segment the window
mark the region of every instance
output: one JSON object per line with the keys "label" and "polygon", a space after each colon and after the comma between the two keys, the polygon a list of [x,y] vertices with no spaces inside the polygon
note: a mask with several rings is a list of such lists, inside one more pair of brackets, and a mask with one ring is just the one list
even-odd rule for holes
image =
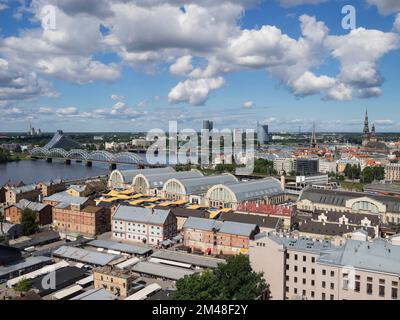
{"label": "window", "polygon": [[303,256],[303,262],[306,262],[307,258],[306,260],[306,256]]}
{"label": "window", "polygon": [[322,300],[326,300],[326,296],[325,293],[322,293]]}
{"label": "window", "polygon": [[330,274],[332,278],[334,275],[334,271],[331,271]]}
{"label": "window", "polygon": [[380,285],[379,288],[379,295],[380,297],[384,297],[385,295],[385,287],[384,285]]}
{"label": "window", "polygon": [[367,287],[366,290],[367,294],[372,295],[373,290],[372,289],[372,284],[371,283],[367,283]]}
{"label": "window", "polygon": [[295,277],[294,278],[294,283],[297,283],[297,279],[299,278]]}
{"label": "window", "polygon": [[297,272],[298,268],[297,266],[294,266],[294,271]]}
{"label": "window", "polygon": [[303,267],[303,273],[306,273],[306,267]]}
{"label": "window", "polygon": [[298,260],[298,255],[296,253],[294,256],[294,260]]}
{"label": "window", "polygon": [[289,270],[289,265],[287,263],[286,268],[286,270]]}
{"label": "window", "polygon": [[314,298],[315,296],[315,292],[313,291],[311,291],[311,297]]}
{"label": "window", "polygon": [[302,293],[303,296],[306,296],[306,290],[303,290]]}
{"label": "window", "polygon": [[355,281],[355,286],[354,291],[356,292],[360,292],[360,282],[359,281]]}
{"label": "window", "polygon": [[315,269],[313,267],[311,270],[311,274],[314,275],[315,273]]}
{"label": "window", "polygon": [[297,294],[297,288],[294,288],[294,294]]}
{"label": "window", "polygon": [[334,283],[330,283],[330,289],[333,290],[334,288]]}
{"label": "window", "polygon": [[311,285],[314,286],[315,286],[315,280],[311,280]]}
{"label": "window", "polygon": [[289,276],[286,276],[286,281],[289,281]]}
{"label": "window", "polygon": [[326,282],[324,281],[322,281],[322,288],[325,288],[326,286]]}
{"label": "window", "polygon": [[322,275],[326,276],[324,275],[326,275],[326,270],[322,270]]}
{"label": "window", "polygon": [[286,258],[289,259],[290,257],[289,253],[286,253]]}
{"label": "window", "polygon": [[303,285],[306,285],[306,279],[304,277],[302,280]]}
{"label": "window", "polygon": [[311,259],[313,264],[314,262],[315,264],[315,257],[312,257]]}
{"label": "window", "polygon": [[367,282],[372,282],[373,281],[372,277],[367,277]]}
{"label": "window", "polygon": [[396,288],[392,288],[391,291],[391,298],[393,299],[397,299],[398,297],[398,289]]}
{"label": "window", "polygon": [[286,287],[286,292],[289,292],[289,287]]}
{"label": "window", "polygon": [[330,300],[334,300],[334,295],[330,295]]}
{"label": "window", "polygon": [[349,280],[347,279],[343,279],[343,290],[347,290],[346,291],[348,290]]}

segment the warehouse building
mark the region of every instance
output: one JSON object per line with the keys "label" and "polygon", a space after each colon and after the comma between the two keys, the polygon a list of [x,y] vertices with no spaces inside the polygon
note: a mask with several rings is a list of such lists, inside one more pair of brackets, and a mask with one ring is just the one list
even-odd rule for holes
{"label": "warehouse building", "polygon": [[112,218],[112,235],[114,239],[145,243],[152,245],[158,245],[165,240],[171,239],[177,234],[177,220],[170,210],[150,209],[139,207],[124,206],[120,205],[116,210]]}
{"label": "warehouse building", "polygon": [[137,174],[133,179],[132,183],[132,187],[134,191],[139,193],[156,196],[157,195],[161,195],[165,183],[172,178],[181,179],[197,178],[203,176],[201,172],[197,170],[191,170],[193,171],[171,172],[160,172],[162,173],[146,172]]}
{"label": "warehouse building", "polygon": [[162,192],[162,195],[168,199],[173,200],[185,200],[192,203],[197,204],[201,204],[202,200],[202,195],[206,194],[208,190],[215,185],[225,184],[233,184],[238,182],[237,178],[230,174],[225,174],[221,175],[209,176],[205,176],[194,178],[177,178],[177,177],[167,180],[164,184]]}
{"label": "warehouse building", "polygon": [[215,207],[230,208],[236,210],[239,205],[245,202],[255,202],[261,204],[277,204],[285,202],[288,199],[282,187],[280,181],[274,178],[267,178],[265,179],[248,181],[246,182],[239,182],[232,184],[221,184],[211,187],[205,195],[205,201],[209,207]]}
{"label": "warehouse building", "polygon": [[134,177],[139,174],[155,174],[171,172],[176,172],[172,167],[166,167],[164,168],[139,169],[131,170],[116,170],[112,171],[109,177],[108,183],[108,187],[112,189],[116,189],[121,188],[121,189],[130,188]]}

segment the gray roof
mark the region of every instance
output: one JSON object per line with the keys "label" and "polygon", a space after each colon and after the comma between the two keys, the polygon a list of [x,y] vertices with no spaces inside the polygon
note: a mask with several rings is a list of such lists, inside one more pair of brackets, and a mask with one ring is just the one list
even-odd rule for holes
{"label": "gray roof", "polygon": [[65,192],[60,192],[44,198],[44,201],[54,201],[62,203],[71,205],[72,204],[77,204],[82,205],[87,201],[90,199],[87,197],[76,197],[72,196]]}
{"label": "gray roof", "polygon": [[33,257],[28,257],[22,260],[17,261],[17,262],[7,266],[0,266],[0,278],[4,277],[5,276],[24,269],[31,268],[37,265],[50,264],[52,260],[51,258],[43,256],[35,256]]}
{"label": "gray roof", "polygon": [[256,229],[257,229],[257,225],[253,224],[235,222],[231,221],[224,221],[221,226],[219,230],[220,234],[221,233],[233,234],[243,236],[251,236]]}
{"label": "gray roof", "polygon": [[68,259],[79,261],[90,264],[103,266],[120,257],[116,255],[99,252],[91,251],[74,247],[68,246],[62,246],[53,252],[53,255],[62,257]]}
{"label": "gray roof", "polygon": [[39,212],[49,205],[45,204],[44,204],[30,201],[25,199],[21,199],[15,206],[20,209],[23,210],[27,208]]}
{"label": "gray roof", "polygon": [[231,221],[244,223],[255,224],[261,227],[273,229],[277,229],[281,221],[281,218],[277,217],[273,217],[266,215],[247,214],[239,213],[222,213],[219,219],[223,221]]}
{"label": "gray roof", "polygon": [[329,250],[322,252],[318,261],[318,262],[343,266],[351,266],[357,269],[369,270],[389,273],[392,274],[400,275],[400,246],[393,245],[388,241],[381,238],[377,238],[370,242],[353,240],[351,239],[346,241],[344,245],[335,249]]}
{"label": "gray roof", "polygon": [[145,177],[148,181],[150,185],[150,188],[162,188],[165,182],[170,179],[174,178],[179,179],[183,179],[201,177],[203,176],[201,172],[200,172],[196,170],[192,171],[170,172],[165,173],[151,174],[144,174]]}
{"label": "gray roof", "polygon": [[380,195],[364,193],[360,192],[356,192],[337,190],[329,190],[317,189],[309,187],[304,189],[300,194],[299,201],[305,199],[309,200],[315,203],[319,203],[338,206],[344,206],[347,200],[359,198],[364,197],[368,197],[377,201],[384,203],[387,207],[388,212],[400,212],[400,202],[397,197]]}
{"label": "gray roof", "polygon": [[30,185],[29,185],[18,187],[12,187],[11,190],[18,194],[21,193],[29,192],[35,190],[39,190],[37,186],[34,184]]}
{"label": "gray roof", "polygon": [[194,271],[177,267],[169,266],[161,264],[141,261],[134,265],[131,270],[138,273],[142,273],[173,280],[178,280],[182,278],[187,275],[190,275],[194,273]]}
{"label": "gray roof", "polygon": [[199,194],[206,193],[213,185],[222,184],[231,184],[239,182],[233,175],[227,174],[222,174],[224,175],[206,176],[194,178],[178,179],[184,186],[186,190],[186,194]]}
{"label": "gray roof", "polygon": [[160,225],[164,224],[170,213],[170,210],[152,209],[145,208],[141,207],[123,206],[122,205],[118,207],[113,216],[113,220],[118,220],[136,222],[140,222],[149,224],[153,224]]}
{"label": "gray roof", "polygon": [[108,291],[102,288],[98,289],[92,289],[85,292],[69,300],[115,300],[118,298],[117,297]]}
{"label": "gray roof", "polygon": [[94,240],[88,243],[88,245],[95,247],[105,248],[107,249],[133,254],[144,255],[152,251],[153,250],[147,247],[133,245],[114,242],[115,241],[98,240]]}
{"label": "gray roof", "polygon": [[240,182],[233,184],[226,185],[235,195],[238,201],[244,201],[264,197],[268,197],[283,194],[284,192],[279,181],[273,178],[267,178],[265,179],[248,181],[246,182]]}
{"label": "gray roof", "polygon": [[124,170],[118,170],[122,175],[125,183],[131,183],[133,178],[138,174],[155,174],[160,173],[175,172],[175,170],[171,167],[165,167],[163,168],[154,168],[144,169]]}
{"label": "gray roof", "polygon": [[255,237],[259,237],[268,236],[272,240],[279,244],[283,245],[285,247],[289,250],[303,251],[310,252],[318,253],[324,250],[329,249],[333,246],[330,241],[324,240],[313,239],[306,237],[296,237],[284,235],[280,235],[274,232],[269,232],[268,234],[264,233],[261,233]]}
{"label": "gray roof", "polygon": [[160,250],[153,253],[150,257],[161,259],[172,261],[189,264],[196,266],[207,268],[217,268],[219,264],[227,262],[225,260],[211,257],[198,255],[175,251],[169,250]]}
{"label": "gray roof", "polygon": [[217,230],[218,232],[246,236],[250,236],[257,227],[257,225],[253,224],[242,223],[229,221],[221,221],[210,219],[199,218],[193,217],[189,217],[186,221],[183,227],[185,230],[185,228],[209,231]]}
{"label": "gray roof", "polygon": [[63,180],[59,178],[57,179],[56,179],[48,181],[43,181],[39,183],[42,183],[46,185],[46,186],[50,186],[62,183],[63,181]]}
{"label": "gray roof", "polygon": [[87,188],[87,186],[85,185],[72,185],[68,188],[71,189],[72,189],[78,192],[84,192]]}
{"label": "gray roof", "polygon": [[212,219],[202,218],[193,217],[189,217],[186,221],[183,226],[184,230],[185,228],[194,229],[208,231],[213,231],[214,229],[218,229],[219,225],[222,223]]}

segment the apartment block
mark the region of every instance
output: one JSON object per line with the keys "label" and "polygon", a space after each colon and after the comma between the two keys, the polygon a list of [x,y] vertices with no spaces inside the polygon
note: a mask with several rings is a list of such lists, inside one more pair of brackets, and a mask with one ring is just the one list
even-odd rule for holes
{"label": "apartment block", "polygon": [[264,273],[264,278],[270,285],[272,299],[280,300],[287,299],[332,300],[399,300],[400,256],[400,235],[385,240],[380,238],[369,241],[363,233],[355,232],[353,238],[348,240],[342,246],[334,246],[328,241],[324,241],[303,237],[294,237],[272,232],[258,234],[250,244],[249,253],[251,265],[255,271]]}
{"label": "apartment block", "polygon": [[387,164],[385,167],[385,180],[388,181],[394,181],[399,182],[400,180],[400,164],[398,163],[390,163],[392,164]]}

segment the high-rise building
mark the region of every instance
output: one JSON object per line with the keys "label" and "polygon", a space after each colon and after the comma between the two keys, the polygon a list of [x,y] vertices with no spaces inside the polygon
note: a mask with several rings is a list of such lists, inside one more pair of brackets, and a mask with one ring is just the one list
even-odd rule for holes
{"label": "high-rise building", "polygon": [[213,129],[213,121],[208,120],[204,120],[203,123],[203,130],[207,130],[212,131]]}
{"label": "high-rise building", "polygon": [[257,123],[257,138],[260,145],[265,145],[269,143],[269,129],[268,125],[263,125],[259,123]]}

